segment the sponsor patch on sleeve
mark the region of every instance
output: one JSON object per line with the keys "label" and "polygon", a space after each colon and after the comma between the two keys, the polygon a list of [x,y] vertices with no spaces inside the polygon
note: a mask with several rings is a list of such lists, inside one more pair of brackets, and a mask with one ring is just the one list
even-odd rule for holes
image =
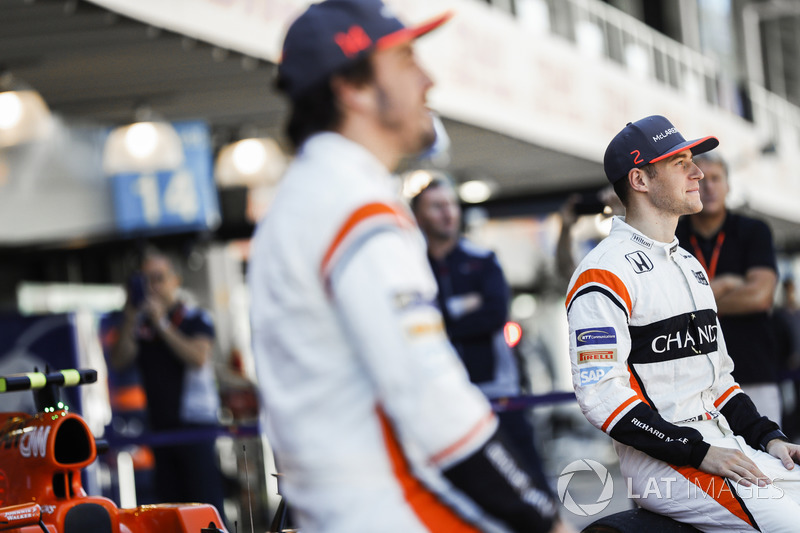
{"label": "sponsor patch on sleeve", "polygon": [[610,371],[612,367],[606,366],[595,366],[583,368],[579,371],[579,384],[582,386],[597,383]]}
{"label": "sponsor patch on sleeve", "polygon": [[578,352],[578,356],[577,361],[579,365],[588,363],[609,362],[613,362],[617,360],[617,349],[609,349],[607,350],[587,350]]}
{"label": "sponsor patch on sleeve", "polygon": [[399,310],[403,310],[416,307],[434,305],[432,300],[425,297],[422,293],[414,291],[410,291],[408,292],[399,292],[395,293],[393,299],[395,308]]}
{"label": "sponsor patch on sleeve", "polygon": [[597,328],[582,329],[576,330],[577,347],[593,344],[616,344],[616,337],[614,327],[595,327]]}

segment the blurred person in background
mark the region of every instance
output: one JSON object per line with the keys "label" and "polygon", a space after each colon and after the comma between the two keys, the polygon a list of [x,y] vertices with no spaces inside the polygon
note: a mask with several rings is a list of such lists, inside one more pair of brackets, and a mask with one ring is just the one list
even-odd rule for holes
{"label": "blurred person in background", "polygon": [[417,62],[412,41],[447,21],[446,14],[418,27],[405,27],[379,0],[330,0],[310,6],[290,27],[284,41],[278,83],[292,103],[287,132],[298,153],[283,178],[269,214],[257,225],[248,275],[251,290],[253,342],[260,388],[265,400],[266,429],[281,475],[281,489],[302,531],[323,532],[563,531],[553,498],[506,443],[487,399],[472,384],[445,334],[441,316],[435,304],[436,285],[426,259],[424,243],[412,215],[402,203],[391,176],[403,156],[421,152],[433,143],[435,135],[425,96],[433,83]]}
{"label": "blurred person in background", "polygon": [[733,366],[716,314],[715,297],[700,261],[679,246],[675,233],[679,217],[702,210],[699,189],[703,174],[692,158],[719,145],[715,136],[687,141],[664,116],[651,116],[626,125],[611,141],[604,156],[604,171],[627,210],[624,218],[614,217],[611,233],[580,263],[572,279],[566,301],[569,330],[570,353],[576,397],[588,421],[612,437],[629,492],[641,507],[707,531],[745,531],[796,532],[800,514],[800,446],[788,442],[776,423],[761,415],[730,374]]}
{"label": "blurred person in background", "polygon": [[768,226],[763,221],[730,212],[726,207],[726,198],[729,191],[727,164],[718,156],[705,154],[696,158],[696,163],[706,177],[700,182],[700,196],[703,206],[700,212],[683,218],[679,223],[676,232],[680,245],[694,255],[704,267],[716,300],[718,316],[730,355],[734,362],[733,376],[756,405],[760,413],[781,424],[782,405],[778,377],[779,364],[775,351],[775,343],[770,315],[777,281],[777,267],[772,235]]}
{"label": "blurred person in background", "polygon": [[[181,279],[172,260],[158,251],[150,249],[143,256],[140,275],[133,276],[128,286],[128,295],[119,332],[110,354],[112,369],[121,370],[136,364],[140,372],[147,399],[147,415],[150,429],[155,432],[216,427],[219,402],[212,362],[212,353],[215,331],[210,315],[203,309],[188,306],[180,297]],[[213,504],[224,517],[222,481],[212,437],[197,442],[154,447],[155,465],[155,490],[160,502],[195,502]]]}
{"label": "blurred person in background", "polygon": [[576,267],[576,263],[573,254],[573,240],[572,231],[581,215],[595,215],[602,214],[607,217],[624,215],[624,207],[611,186],[604,187],[595,194],[587,195],[576,193],[569,196],[562,205],[559,211],[559,216],[561,220],[561,226],[556,247],[556,278],[553,283],[562,288],[561,293],[565,293],[569,281]]}
{"label": "blurred person in background", "polygon": [[[412,199],[411,206],[419,226],[426,238],[428,257],[438,288],[437,300],[449,338],[466,368],[470,379],[490,399],[518,396],[521,392],[521,377],[515,354],[505,341],[504,327],[508,319],[510,289],[494,252],[479,247],[461,236],[461,210],[454,187],[445,178],[435,178]],[[540,472],[540,461],[534,445],[532,425],[528,422],[522,409],[499,412],[500,423],[534,469]],[[545,477],[539,472],[539,479],[545,484]]]}

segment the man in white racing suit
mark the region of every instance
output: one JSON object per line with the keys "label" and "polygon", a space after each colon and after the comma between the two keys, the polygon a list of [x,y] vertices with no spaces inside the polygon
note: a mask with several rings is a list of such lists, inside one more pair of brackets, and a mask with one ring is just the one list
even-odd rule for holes
{"label": "man in white racing suit", "polygon": [[435,305],[436,285],[426,259],[425,243],[390,174],[403,156],[424,150],[434,139],[432,120],[424,101],[432,82],[416,62],[411,41],[445,22],[445,15],[419,27],[405,27],[377,0],[331,0],[310,6],[289,28],[284,44],[278,82],[293,104],[287,133],[299,152],[284,177],[268,215],[260,222],[253,241],[249,277],[252,301],[253,346],[266,410],[267,433],[281,474],[281,487],[302,532],[566,531],[557,518],[555,503],[548,487],[539,486],[504,441],[488,402],[470,382],[445,334],[440,314]]}
{"label": "man in white racing suit", "polygon": [[793,465],[800,457],[800,446],[788,443],[776,424],[761,415],[730,375],[733,367],[716,315],[716,304],[704,269],[691,254],[679,247],[674,234],[679,216],[701,210],[697,183],[704,176],[691,157],[715,148],[719,143],[713,136],[687,142],[665,117],[651,116],[627,125],[609,144],[604,159],[605,172],[626,207],[626,217],[614,219],[611,233],[582,262],[572,277],[566,300],[573,382],[581,409],[592,424],[612,436],[630,495],[643,507],[706,531],[797,531],[800,523],[800,470]]}

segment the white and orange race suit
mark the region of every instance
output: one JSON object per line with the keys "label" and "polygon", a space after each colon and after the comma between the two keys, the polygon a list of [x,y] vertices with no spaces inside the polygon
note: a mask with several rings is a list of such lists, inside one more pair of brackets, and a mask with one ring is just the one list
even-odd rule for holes
{"label": "white and orange race suit", "polygon": [[[717,318],[715,299],[704,269],[692,255],[678,246],[677,238],[669,243],[654,241],[627,224],[622,217],[614,217],[611,234],[586,256],[572,277],[566,299],[573,384],[580,407],[590,422],[613,438],[623,474],[629,478],[629,490],[642,506],[692,524],[705,531],[752,531],[766,523],[781,530],[779,515],[791,516],[795,526],[800,518],[800,508],[792,498],[766,498],[744,494],[742,488],[698,470],[710,445],[742,449],[768,475],[800,477],[800,467],[791,472],[762,450],[772,438],[786,438],[775,423],[760,415],[730,374],[734,364],[729,357]],[[686,486],[697,489],[693,496]]]}
{"label": "white and orange race suit", "polygon": [[538,488],[496,436],[497,420],[484,396],[470,381],[443,329],[442,317],[435,305],[436,285],[426,258],[425,243],[407,207],[400,200],[398,185],[384,166],[365,148],[336,133],[319,133],[306,141],[282,180],[267,216],[259,224],[253,241],[249,274],[252,304],[252,334],[259,381],[266,410],[266,430],[281,474],[280,486],[303,531],[325,532],[520,531],[548,531],[556,512],[548,488]]}

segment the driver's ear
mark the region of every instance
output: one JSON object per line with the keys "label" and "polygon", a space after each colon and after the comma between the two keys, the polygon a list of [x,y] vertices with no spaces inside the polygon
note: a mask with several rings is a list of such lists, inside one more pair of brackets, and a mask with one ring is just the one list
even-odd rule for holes
{"label": "driver's ear", "polygon": [[639,168],[634,168],[629,171],[627,178],[629,180],[629,184],[632,189],[638,192],[648,192],[648,186],[646,172]]}
{"label": "driver's ear", "polygon": [[364,84],[356,85],[346,81],[340,77],[334,77],[331,81],[331,87],[336,99],[344,109],[350,109],[358,112],[371,111],[374,107],[373,90],[371,84]]}

